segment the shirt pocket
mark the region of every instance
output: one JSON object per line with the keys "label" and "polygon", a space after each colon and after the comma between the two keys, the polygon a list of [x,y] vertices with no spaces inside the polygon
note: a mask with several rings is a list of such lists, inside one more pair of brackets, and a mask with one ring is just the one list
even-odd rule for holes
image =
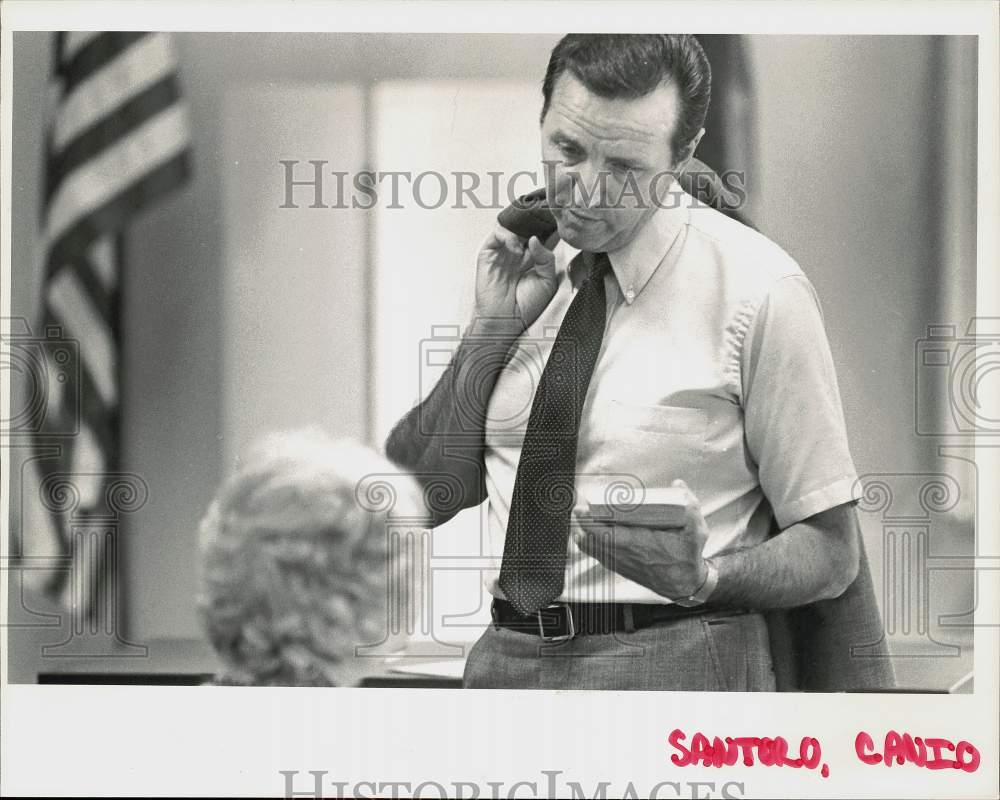
{"label": "shirt pocket", "polygon": [[598,427],[601,432],[596,443],[595,459],[602,469],[636,476],[646,488],[665,488],[675,479],[680,478],[692,486],[699,485],[709,417],[707,410],[692,407],[638,404],[619,400],[607,400],[595,405],[594,411],[599,417]]}
{"label": "shirt pocket", "polygon": [[700,438],[703,442],[708,417],[707,412],[700,408],[660,405],[642,405],[616,400],[607,401],[607,414],[606,421],[612,430],[625,431],[637,431],[656,435],[671,436],[679,435]]}

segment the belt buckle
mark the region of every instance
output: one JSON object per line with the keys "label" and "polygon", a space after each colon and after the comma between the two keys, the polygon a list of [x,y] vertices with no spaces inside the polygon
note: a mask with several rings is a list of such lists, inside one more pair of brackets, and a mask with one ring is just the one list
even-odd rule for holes
{"label": "belt buckle", "polygon": [[[563,642],[575,638],[576,634],[574,622],[571,608],[567,605],[557,603],[553,603],[546,607],[535,612],[538,621],[540,638],[544,641],[549,642]],[[545,633],[545,627],[542,618],[542,612],[554,609],[561,609],[564,613],[567,620],[568,633],[548,637]]]}

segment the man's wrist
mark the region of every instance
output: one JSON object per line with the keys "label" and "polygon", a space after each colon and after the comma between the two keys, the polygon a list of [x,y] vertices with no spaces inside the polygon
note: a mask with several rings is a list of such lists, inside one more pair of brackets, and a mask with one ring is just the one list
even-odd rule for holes
{"label": "man's wrist", "polygon": [[497,358],[498,354],[503,354],[504,358],[510,353],[524,329],[520,321],[509,318],[491,318],[477,316],[465,330],[455,358],[455,366],[464,376],[470,370],[480,380],[498,365]]}
{"label": "man's wrist", "polygon": [[476,315],[466,330],[466,337],[495,339],[500,340],[513,340],[520,336],[525,330],[524,322],[518,317],[496,317]]}
{"label": "man's wrist", "polygon": [[695,607],[706,603],[715,591],[718,584],[719,576],[716,566],[709,559],[703,559],[703,563],[705,567],[705,576],[704,580],[701,584],[693,593],[686,597],[678,598],[673,599],[675,603],[683,607]]}

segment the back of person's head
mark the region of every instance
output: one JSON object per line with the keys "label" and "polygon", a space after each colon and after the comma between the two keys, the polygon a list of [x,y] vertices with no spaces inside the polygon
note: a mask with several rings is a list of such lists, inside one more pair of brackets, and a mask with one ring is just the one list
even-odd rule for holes
{"label": "back of person's head", "polygon": [[561,39],[552,51],[543,83],[543,105],[541,117],[544,121],[558,77],[567,72],[573,75],[591,92],[603,98],[635,99],[647,95],[664,83],[672,82],[676,85],[680,101],[680,110],[671,145],[673,157],[678,160],[703,127],[711,96],[711,67],[704,51],[696,38],[687,34],[569,34]]}
{"label": "back of person's head", "polygon": [[364,673],[354,648],[382,640],[387,629],[387,585],[394,567],[388,559],[386,527],[388,508],[377,508],[366,502],[358,489],[367,477],[384,476],[404,495],[400,501],[417,511],[419,492],[416,483],[371,449],[354,443],[333,440],[320,431],[313,429],[266,436],[250,449],[236,472],[218,492],[200,525],[202,560],[198,610],[206,632],[224,667],[216,683],[256,685],[332,685],[353,683]]}

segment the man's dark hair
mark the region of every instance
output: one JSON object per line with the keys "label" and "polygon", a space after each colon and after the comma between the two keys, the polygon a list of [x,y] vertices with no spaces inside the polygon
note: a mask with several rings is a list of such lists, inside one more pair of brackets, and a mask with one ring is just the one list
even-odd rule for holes
{"label": "man's dark hair", "polygon": [[591,92],[605,98],[638,98],[647,95],[664,82],[673,81],[679,91],[680,109],[671,145],[673,158],[678,159],[687,145],[703,126],[710,100],[711,88],[711,67],[700,44],[693,35],[666,34],[569,34],[561,39],[551,53],[543,84],[542,121],[546,115],[557,79],[568,70]]}

